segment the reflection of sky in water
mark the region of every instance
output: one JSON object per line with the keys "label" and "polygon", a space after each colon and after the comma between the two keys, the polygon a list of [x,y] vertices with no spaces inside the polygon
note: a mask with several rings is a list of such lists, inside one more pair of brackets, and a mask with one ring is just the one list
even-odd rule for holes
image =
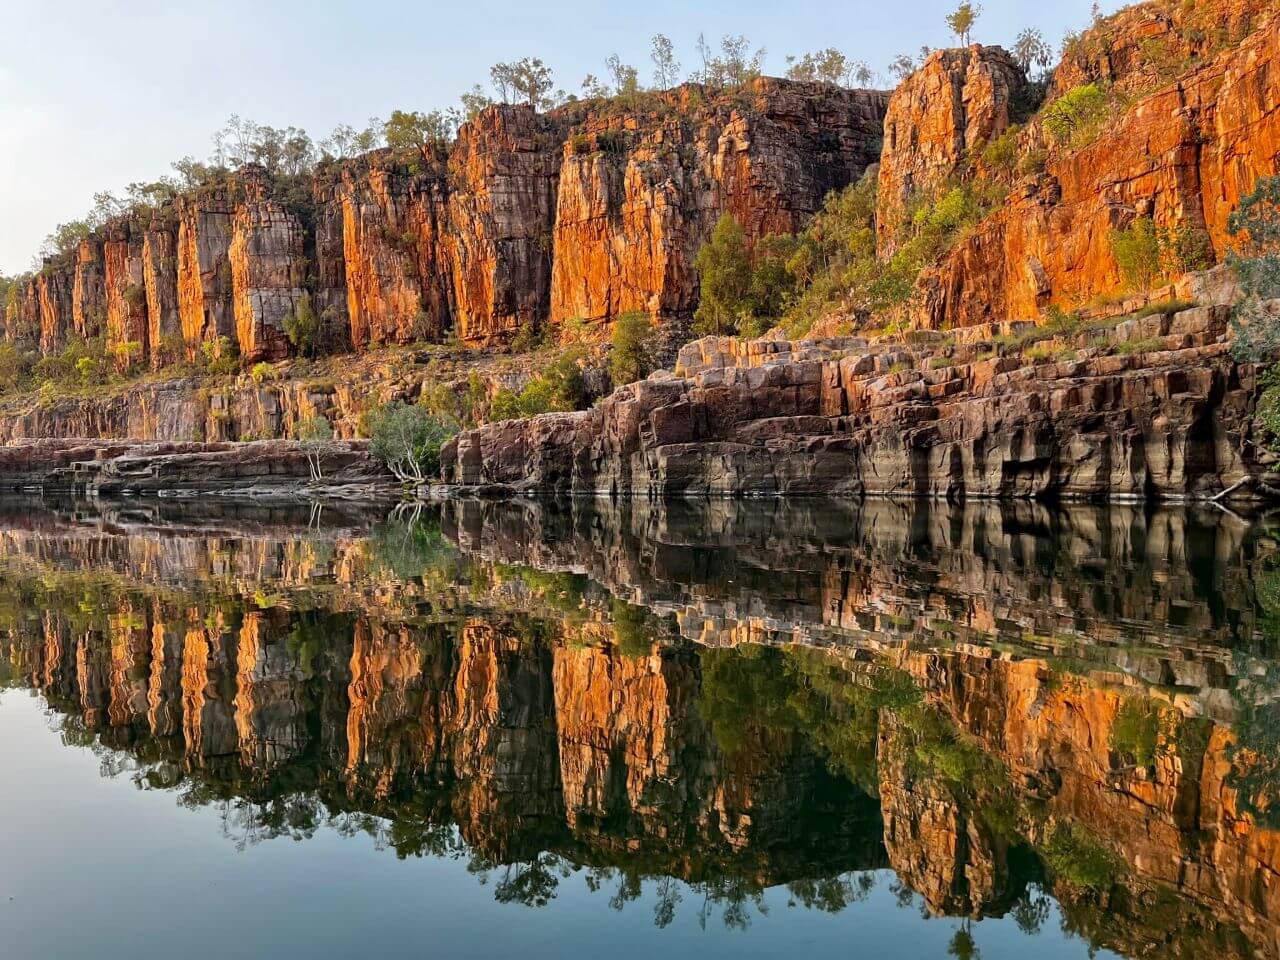
{"label": "reflection of sky in water", "polygon": [[[605,953],[610,956],[775,957],[799,951],[811,956],[944,957],[961,920],[921,918],[918,899],[902,908],[891,889],[892,871],[878,871],[868,897],[833,915],[788,904],[788,891],[773,887],[764,897],[767,916],[751,905],[747,930],[726,930],[718,913],[699,926],[700,895],[683,885],[674,921],[665,930],[654,927],[655,882],[647,881],[640,899],[611,909],[612,888],[590,891],[582,872],[562,882],[546,908],[495,903],[492,876],[486,885],[467,873],[466,860],[395,857],[364,834],[346,838],[324,829],[302,844],[276,840],[235,850],[214,808],[182,809],[168,792],[137,790],[128,777],[102,779],[99,760],[88,749],[63,747],[36,699],[14,690],[0,697],[0,751],[6,779],[0,803],[0,925],[7,957],[190,957],[349,956],[556,957]],[[1024,957],[1030,948],[1042,959],[1087,956],[1086,943],[1062,938],[1055,907],[1032,941],[1009,919],[985,919],[970,926],[983,958]]]}

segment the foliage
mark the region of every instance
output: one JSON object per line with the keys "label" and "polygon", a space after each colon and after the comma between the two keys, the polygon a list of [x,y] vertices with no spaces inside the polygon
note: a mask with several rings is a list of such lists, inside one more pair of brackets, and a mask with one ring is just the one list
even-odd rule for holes
{"label": "foliage", "polygon": [[31,375],[37,385],[52,387],[56,385],[70,386],[97,382],[106,369],[107,356],[104,339],[100,337],[87,340],[78,336],[72,336],[61,352],[40,357],[31,367]]}
{"label": "foliage", "polygon": [[952,13],[946,15],[945,20],[948,27],[957,38],[962,46],[968,46],[970,42],[971,32],[977,18],[981,15],[982,7],[964,0]]}
{"label": "foliage", "polygon": [[1160,250],[1154,222],[1148,218],[1139,218],[1126,230],[1112,230],[1110,238],[1113,253],[1122,277],[1131,290],[1149,291],[1161,275]]}
{"label": "foliage", "polygon": [[239,352],[238,345],[226,336],[220,336],[213,340],[203,342],[200,347],[205,372],[213,376],[233,374],[239,370]]}
{"label": "foliage", "polygon": [[539,58],[524,57],[519,60],[495,64],[490,71],[491,79],[503,102],[512,102],[513,96],[537,110],[548,109],[554,102],[550,95],[553,85],[552,70]]}
{"label": "foliage", "polygon": [[675,58],[673,42],[663,34],[656,34],[651,39],[651,51],[650,58],[653,64],[653,74],[655,86],[660,90],[666,90],[675,86],[679,80],[680,62]]}
{"label": "foliage", "polygon": [[785,75],[790,79],[846,86],[856,82],[859,86],[868,86],[874,78],[873,72],[865,62],[850,59],[841,51],[832,46],[813,53],[807,53],[798,58],[791,56],[787,57],[788,68]]}
{"label": "foliage", "polygon": [[700,300],[694,316],[695,330],[701,334],[720,335],[736,333],[741,316],[750,311],[751,263],[745,232],[732,215],[725,213],[717,221],[710,238],[700,249],[694,262],[700,277]]}
{"label": "foliage", "polygon": [[714,52],[704,35],[700,34],[696,41],[695,46],[701,65],[700,69],[695,71],[692,78],[712,89],[736,88],[744,85],[760,75],[766,53],[763,48],[751,52],[749,43],[743,35],[725,35],[721,38],[719,56]]}
{"label": "foliage", "polygon": [[313,357],[317,354],[320,338],[320,321],[313,308],[309,294],[304,292],[298,299],[293,310],[283,318],[282,325],[287,337],[299,355],[306,357]]}
{"label": "foliage", "polygon": [[252,163],[260,165],[272,176],[298,176],[309,171],[315,163],[316,153],[310,137],[305,131],[291,126],[281,129],[258,124],[233,113],[227,123],[214,136],[214,159],[216,164],[234,169]]}
{"label": "foliage", "polygon": [[1111,113],[1113,103],[1105,90],[1097,84],[1092,83],[1074,87],[1043,110],[1044,131],[1057,143],[1071,147],[1082,146],[1091,140]]}
{"label": "foliage", "polygon": [[417,150],[429,145],[442,150],[455,135],[459,114],[435,110],[425,113],[417,111],[407,112],[395,109],[384,125],[383,133],[387,146],[396,151]]}
{"label": "foliage", "polygon": [[981,163],[994,177],[1007,179],[1011,178],[1018,169],[1021,127],[1015,124],[998,137],[988,142],[980,154]]}
{"label": "foliage", "polygon": [[1082,828],[1059,824],[1053,830],[1043,850],[1045,860],[1054,873],[1077,888],[1104,891],[1113,884],[1120,869],[1115,856]]}
{"label": "foliage", "polygon": [[32,360],[30,356],[22,352],[15,344],[8,342],[0,342],[0,393],[9,393],[19,388],[26,380],[31,371]]}
{"label": "foliage", "polygon": [[[1235,308],[1232,321],[1234,336],[1233,353],[1239,360],[1253,362],[1270,362],[1280,356],[1280,316],[1265,303],[1280,297],[1280,176],[1259,179],[1252,193],[1243,198],[1228,220],[1228,228],[1236,244],[1227,258],[1240,282],[1243,298]],[[1274,367],[1271,382],[1261,401],[1274,411],[1280,403],[1280,377],[1275,376]]]}
{"label": "foliage", "polygon": [[[126,375],[131,372],[142,356],[143,346],[141,342],[135,340],[114,343],[108,348],[108,352],[112,358],[118,371]],[[86,370],[82,368],[77,368],[83,379],[87,379]]]}
{"label": "foliage", "polygon": [[328,419],[320,415],[313,415],[298,422],[295,426],[295,437],[300,443],[307,458],[312,480],[317,482],[323,478],[321,457],[326,446],[332,441],[334,431]]}
{"label": "foliage", "polygon": [[699,251],[694,265],[700,274],[701,298],[693,319],[695,330],[702,334],[759,336],[773,319],[780,316],[794,284],[787,265],[796,248],[795,237],[770,235],[757,242],[754,252],[749,249],[744,231],[731,214],[723,214],[717,223],[710,238]]}
{"label": "foliage", "polygon": [[401,401],[395,401],[372,410],[367,418],[366,425],[370,440],[370,450],[400,481],[422,483],[438,471],[440,452],[445,442],[456,433],[456,429],[444,423],[420,405],[408,405]]}
{"label": "foliage", "polygon": [[1049,69],[1053,58],[1053,51],[1039,30],[1032,28],[1026,28],[1019,33],[1012,48],[1012,54],[1026,75],[1030,76],[1033,67],[1038,67],[1041,71]]}
{"label": "foliage", "polygon": [[615,387],[643,379],[650,372],[653,361],[652,339],[653,327],[648,315],[639,311],[628,311],[614,321],[609,362],[612,381]]}
{"label": "foliage", "polygon": [[1157,227],[1152,219],[1143,217],[1136,220],[1126,230],[1113,230],[1110,235],[1112,250],[1122,277],[1129,289],[1145,292],[1151,290],[1158,282],[1211,264],[1213,259],[1212,247],[1204,230],[1183,225],[1168,227]]}
{"label": "foliage", "polygon": [[1162,712],[1157,704],[1148,699],[1134,696],[1126,699],[1118,713],[1112,726],[1110,736],[1110,746],[1125,762],[1145,768],[1152,767],[1157,757],[1161,742]]}
{"label": "foliage", "polygon": [[469,373],[465,388],[461,388],[459,384],[442,382],[423,384],[421,404],[434,415],[453,424],[460,429],[474,426],[478,424],[487,401],[487,387],[479,372],[473,369]]}

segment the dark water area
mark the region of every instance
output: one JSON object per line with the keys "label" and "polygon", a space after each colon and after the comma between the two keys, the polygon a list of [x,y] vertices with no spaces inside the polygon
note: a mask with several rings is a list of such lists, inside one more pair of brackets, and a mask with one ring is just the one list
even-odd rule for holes
{"label": "dark water area", "polygon": [[447,504],[408,511],[275,509],[224,504],[3,502],[0,511],[0,953],[7,957],[517,956],[902,957],[1280,957],[1280,545],[1270,520],[1216,509],[913,503]]}

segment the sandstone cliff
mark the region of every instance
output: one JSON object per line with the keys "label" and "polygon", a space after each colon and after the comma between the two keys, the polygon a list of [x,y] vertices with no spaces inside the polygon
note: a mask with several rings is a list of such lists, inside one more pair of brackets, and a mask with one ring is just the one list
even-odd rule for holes
{"label": "sandstone cliff", "polygon": [[[1246,10],[1236,21],[1236,40],[1217,52],[1194,45],[1166,55],[1175,66],[1153,59],[1151,31],[1174,30],[1150,3],[1083,35],[1079,49],[1112,51],[1098,60],[1071,53],[1055,75],[1051,98],[1090,80],[1114,82],[1109,117],[1095,138],[1079,145],[1051,143],[1037,119],[1018,136],[1024,157],[1042,149],[1043,170],[1014,178],[1007,200],[922,279],[917,317],[924,325],[939,328],[1039,317],[1050,305],[1071,308],[1122,288],[1110,240],[1111,230],[1128,228],[1137,217],[1151,218],[1160,227],[1205,234],[1216,258],[1228,250],[1227,217],[1259,177],[1275,174],[1280,164],[1280,24],[1266,10],[1251,18]],[[953,104],[954,86],[943,88],[951,97],[916,89],[946,61],[940,58],[896,92],[890,115],[969,116]],[[945,123],[938,142],[911,155],[943,154],[955,166],[944,148],[957,125]],[[902,189],[893,164],[880,181],[892,191],[882,202],[892,202]],[[997,134],[1001,126],[987,123],[983,129]],[[987,112],[1000,102],[998,96],[987,103]],[[1144,49],[1146,59],[1129,64]]]}
{"label": "sandstone cliff", "polygon": [[687,90],[666,98],[650,112],[588,118],[565,144],[554,228],[555,259],[551,279],[551,318],[554,323],[577,317],[598,323],[633,309],[658,317],[688,317],[696,306],[698,293],[693,260],[721,213],[732,213],[752,242],[770,233],[792,233],[801,228],[829,192],[855,181],[877,159],[886,100],[883,94],[761,80],[740,100],[725,99],[700,107],[691,100],[697,91]]}
{"label": "sandstone cliff", "polygon": [[974,45],[968,48],[936,51],[893,92],[884,123],[884,145],[880,160],[876,218],[877,252],[884,257],[893,255],[904,225],[906,203],[915,195],[931,196],[959,172],[984,145],[1010,128],[1016,99],[1028,82],[1020,68],[1004,49]]}
{"label": "sandstone cliff", "polygon": [[[754,237],[799,229],[827,193],[856,180],[877,157],[887,95],[762,78],[744,90],[720,93],[684,87],[635,112],[609,104],[573,104],[544,115],[523,106],[492,105],[462,126],[453,145],[399,153],[383,150],[356,159],[322,164],[303,186],[271,184],[262,169],[249,164],[228,178],[178,197],[148,225],[131,216],[109,224],[83,245],[76,265],[49,264],[31,289],[44,353],[56,352],[72,330],[91,337],[98,304],[98,248],[104,248],[108,345],[139,342],[148,356],[180,330],[190,357],[224,337],[249,361],[278,359],[293,351],[280,326],[305,292],[325,325],[325,352],[456,336],[473,345],[503,343],[520,331],[581,316],[601,322],[633,308],[666,320],[687,320],[697,302],[693,259],[720,213],[733,212]],[[13,340],[30,320],[22,307],[9,322]],[[141,293],[127,305],[122,294],[136,286]]]}

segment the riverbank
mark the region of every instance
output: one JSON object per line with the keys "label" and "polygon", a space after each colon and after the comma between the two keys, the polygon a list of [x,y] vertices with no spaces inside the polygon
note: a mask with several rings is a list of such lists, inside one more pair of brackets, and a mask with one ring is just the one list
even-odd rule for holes
{"label": "riverbank", "polygon": [[492,497],[553,494],[634,496],[647,498],[793,496],[1137,500],[1203,500],[1262,497],[1274,459],[1254,415],[1262,388],[1259,368],[1232,358],[1231,306],[1170,302],[1115,316],[1077,317],[1055,324],[1007,323],[873,339],[849,337],[800,342],[706,337],[683,348],[676,369],[621,388],[590,410],[491,424],[461,434],[443,449],[443,475],[449,492]]}
{"label": "riverbank", "polygon": [[312,499],[393,500],[400,496],[400,486],[371,453],[367,441],[334,441],[308,447],[295,441],[280,440],[245,442],[169,442],[91,439],[14,440],[0,447],[0,491],[62,493],[108,498],[139,496],[167,497],[232,496],[251,499],[294,501]]}

